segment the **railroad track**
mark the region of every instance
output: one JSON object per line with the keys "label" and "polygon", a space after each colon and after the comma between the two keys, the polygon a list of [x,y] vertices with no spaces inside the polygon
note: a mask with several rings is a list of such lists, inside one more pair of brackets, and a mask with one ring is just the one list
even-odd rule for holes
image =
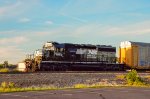
{"label": "railroad track", "polygon": [[[32,74],[41,73],[105,73],[103,74],[108,73],[124,73],[122,74],[130,72],[128,71],[37,71],[35,72],[12,72],[0,73],[1,74],[30,74],[34,73]],[[145,74],[143,73],[150,74],[150,71],[136,71],[139,73],[142,73]]]}
{"label": "railroad track", "polygon": [[[116,79],[116,75],[128,74],[127,73],[127,71],[58,71],[53,72],[47,71],[37,71],[39,72],[29,73],[1,73],[0,76],[0,83],[5,81],[8,82],[13,82],[19,87],[39,86],[48,85],[53,85],[59,87],[68,86],[72,86],[74,84],[87,83],[96,83],[101,81],[102,80],[109,79],[107,80],[114,81],[112,80]],[[138,74],[143,77],[146,76],[150,75],[150,73],[143,72],[139,72]]]}

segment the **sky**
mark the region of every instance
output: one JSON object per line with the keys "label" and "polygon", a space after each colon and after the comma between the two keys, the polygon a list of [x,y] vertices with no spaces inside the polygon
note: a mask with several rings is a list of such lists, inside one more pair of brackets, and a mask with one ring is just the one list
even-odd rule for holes
{"label": "sky", "polygon": [[44,43],[48,41],[54,41],[62,43],[68,42],[67,43],[91,44],[110,45],[114,46],[118,48],[121,41],[127,41],[150,42],[150,0],[0,0],[0,63],[3,63],[6,59],[10,63],[15,64],[22,61],[26,56],[26,54],[31,54],[37,49],[41,49]]}

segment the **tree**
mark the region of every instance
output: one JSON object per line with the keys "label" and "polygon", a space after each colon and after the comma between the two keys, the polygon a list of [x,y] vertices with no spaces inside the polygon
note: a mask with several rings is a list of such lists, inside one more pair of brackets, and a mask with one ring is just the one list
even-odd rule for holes
{"label": "tree", "polygon": [[8,61],[4,61],[4,65],[3,63],[4,68],[8,67]]}
{"label": "tree", "polygon": [[0,64],[0,68],[4,67],[3,66],[3,64]]}

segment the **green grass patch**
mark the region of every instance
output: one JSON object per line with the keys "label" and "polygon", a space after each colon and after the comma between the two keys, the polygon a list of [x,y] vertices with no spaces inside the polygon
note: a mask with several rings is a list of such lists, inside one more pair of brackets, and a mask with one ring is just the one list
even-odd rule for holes
{"label": "green grass patch", "polygon": [[1,70],[0,68],[0,72],[3,73],[10,72],[8,68],[2,68]]}
{"label": "green grass patch", "polygon": [[1,68],[0,71],[0,73],[21,73],[21,71],[19,71],[15,68],[16,69],[11,69],[11,70],[8,68]]}
{"label": "green grass patch", "polygon": [[125,80],[125,77],[127,76],[123,75],[116,75],[116,79],[119,80]]}
{"label": "green grass patch", "polygon": [[91,88],[110,88],[111,87],[111,88],[126,87],[150,87],[150,86],[132,86],[126,85],[122,86],[108,86],[96,85],[98,84],[94,85],[96,84],[91,85],[81,84],[77,84],[71,87],[67,87],[59,88],[51,86],[46,86],[48,87],[44,86],[46,87],[34,87],[20,88],[15,87],[13,88],[4,88],[0,87],[0,93],[5,93],[16,92],[20,92],[33,91],[37,91],[52,90],[56,90],[71,89],[76,89]]}
{"label": "green grass patch", "polygon": [[6,88],[14,88],[15,86],[16,85],[12,82],[2,82],[1,84],[1,88],[5,89]]}
{"label": "green grass patch", "polygon": [[76,84],[75,83],[74,88],[87,88],[89,86],[85,84]]}
{"label": "green grass patch", "polygon": [[[7,92],[19,92],[32,91],[36,91],[49,90],[55,90],[59,88],[49,87],[41,87],[43,88],[39,87],[28,87],[26,88],[0,88],[0,92],[4,92],[2,93]],[[60,87],[60,89],[61,89],[61,88]]]}

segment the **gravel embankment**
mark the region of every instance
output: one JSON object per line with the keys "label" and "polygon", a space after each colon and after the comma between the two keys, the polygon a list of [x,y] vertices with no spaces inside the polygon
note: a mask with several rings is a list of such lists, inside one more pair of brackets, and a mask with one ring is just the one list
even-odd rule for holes
{"label": "gravel embankment", "polygon": [[23,87],[40,86],[45,86],[50,85],[48,86],[63,87],[68,87],[73,86],[73,85],[82,83],[83,84],[93,84],[101,82],[104,83],[109,83],[120,84],[124,82],[120,81],[114,81],[116,77],[117,73],[24,73],[20,74],[0,74],[0,83],[4,81],[9,82],[14,82],[17,87]]}

